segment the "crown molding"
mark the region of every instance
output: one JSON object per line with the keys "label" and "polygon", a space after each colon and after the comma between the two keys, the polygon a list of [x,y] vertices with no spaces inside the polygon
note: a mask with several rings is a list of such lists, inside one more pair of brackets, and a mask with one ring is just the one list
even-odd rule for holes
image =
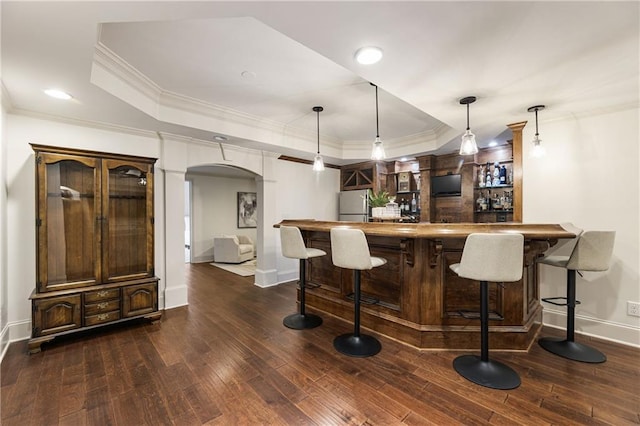
{"label": "crown molding", "polygon": [[[97,43],[94,55],[94,65],[145,97],[157,106],[150,114],[160,121],[183,125],[172,120],[166,120],[173,110],[192,113],[209,119],[241,125],[252,129],[266,132],[288,138],[298,139],[315,147],[316,139],[316,133],[273,120],[225,107],[177,93],[165,90],[110,49],[102,43]],[[323,146],[339,151],[342,144],[339,139],[325,136],[320,138]],[[108,92],[109,87],[101,87]]]}
{"label": "crown molding", "polygon": [[158,103],[163,90],[152,80],[132,66],[102,43],[98,42],[95,47],[93,59],[93,65],[99,66],[111,74],[127,84],[134,89],[157,103]]}
{"label": "crown molding", "polygon": [[156,139],[158,138],[158,133],[154,131],[146,130],[108,123],[84,120],[48,114],[18,108],[11,111],[11,114],[24,116],[43,120],[56,122],[71,125],[99,130],[108,131]]}

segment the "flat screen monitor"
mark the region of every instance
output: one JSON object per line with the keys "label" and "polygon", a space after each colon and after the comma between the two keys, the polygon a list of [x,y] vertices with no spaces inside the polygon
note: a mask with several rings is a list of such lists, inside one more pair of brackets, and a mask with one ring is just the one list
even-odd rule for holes
{"label": "flat screen monitor", "polygon": [[449,174],[448,175],[438,176],[431,176],[431,193],[433,197],[438,197],[461,196],[461,174]]}

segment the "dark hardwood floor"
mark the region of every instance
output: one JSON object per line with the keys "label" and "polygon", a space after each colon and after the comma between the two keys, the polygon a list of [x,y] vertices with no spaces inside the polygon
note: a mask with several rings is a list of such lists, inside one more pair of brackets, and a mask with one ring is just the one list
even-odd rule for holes
{"label": "dark hardwood floor", "polygon": [[[332,338],[352,329],[352,325],[324,314],[322,327],[301,332],[283,327],[281,318],[295,311],[295,282],[264,290],[252,285],[253,277],[240,277],[207,264],[187,265],[189,306],[165,311],[162,320],[154,324],[143,322],[105,329],[97,333],[56,339],[38,354],[27,356],[26,342],[12,343],[1,365],[1,425],[301,425],[364,424],[389,425],[450,424],[607,425],[640,424],[640,350],[593,339],[589,343],[607,354],[608,362],[594,365],[568,361],[547,353],[535,343],[528,353],[492,352],[491,356],[513,366],[522,376],[522,386],[512,391],[496,391],[475,385],[460,377],[451,367],[457,352],[422,352],[382,337],[383,351],[375,357],[362,359],[341,356],[332,347]],[[560,335],[557,330],[543,329],[544,335]]]}

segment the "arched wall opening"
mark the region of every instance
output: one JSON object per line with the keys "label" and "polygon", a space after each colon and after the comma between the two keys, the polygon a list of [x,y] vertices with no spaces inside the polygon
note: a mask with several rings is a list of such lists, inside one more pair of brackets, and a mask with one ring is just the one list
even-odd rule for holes
{"label": "arched wall opening", "polygon": [[[278,221],[276,205],[277,198],[275,170],[278,154],[252,150],[218,144],[199,143],[192,140],[186,141],[162,134],[162,161],[158,168],[163,176],[164,234],[164,260],[165,270],[165,309],[188,304],[188,291],[185,280],[184,246],[185,242],[184,225],[184,189],[188,171],[203,166],[221,166],[242,170],[253,175],[258,205],[258,210],[255,240],[257,259],[255,285],[262,287],[278,284],[276,242],[276,232],[272,225]],[[228,211],[236,218],[235,203]],[[214,236],[202,236],[211,240]]]}
{"label": "arched wall opening", "polygon": [[258,231],[257,210],[247,219],[244,209],[241,213],[240,198],[257,198],[257,174],[237,167],[215,164],[203,164],[190,167],[186,170],[185,178],[190,184],[190,194],[185,194],[188,205],[185,205],[185,212],[189,214],[184,223],[190,225],[185,234],[185,238],[189,236],[191,256],[190,263],[212,263],[215,259],[214,240],[215,236],[232,235],[241,235],[249,238],[256,244]]}

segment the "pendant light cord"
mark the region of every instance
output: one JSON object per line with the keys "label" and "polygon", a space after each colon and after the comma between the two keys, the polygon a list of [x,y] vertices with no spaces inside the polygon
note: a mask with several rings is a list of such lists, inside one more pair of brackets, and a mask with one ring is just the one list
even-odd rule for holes
{"label": "pendant light cord", "polygon": [[538,108],[536,108],[535,111],[536,130],[535,136],[539,136],[538,129]]}
{"label": "pendant light cord", "polygon": [[379,138],[379,123],[378,104],[378,86],[376,85],[374,85],[375,89],[376,103],[376,137]]}
{"label": "pendant light cord", "polygon": [[469,103],[467,103],[467,126],[466,130],[470,130],[469,119]]}
{"label": "pendant light cord", "polygon": [[317,114],[317,154],[319,154],[319,115],[320,111],[318,109]]}

